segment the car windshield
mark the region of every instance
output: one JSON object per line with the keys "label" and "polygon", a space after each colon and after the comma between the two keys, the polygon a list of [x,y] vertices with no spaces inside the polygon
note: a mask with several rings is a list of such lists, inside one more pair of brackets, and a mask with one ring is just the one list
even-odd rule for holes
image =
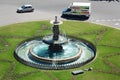
{"label": "car windshield", "polygon": [[66,12],[70,12],[71,10],[69,7],[66,11]]}
{"label": "car windshield", "polygon": [[25,8],[24,4],[21,8]]}
{"label": "car windshield", "polygon": [[32,6],[27,6],[23,5],[22,8],[32,8]]}

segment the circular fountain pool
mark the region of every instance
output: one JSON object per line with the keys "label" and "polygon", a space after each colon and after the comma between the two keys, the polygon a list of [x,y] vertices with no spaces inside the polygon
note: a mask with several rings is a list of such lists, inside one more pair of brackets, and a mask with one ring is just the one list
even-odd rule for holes
{"label": "circular fountain pool", "polygon": [[89,42],[85,40],[77,40],[69,38],[68,39],[68,43],[62,45],[63,49],[62,51],[51,51],[48,49],[48,45],[44,43],[41,39],[35,38],[33,39],[28,41],[28,40],[24,42],[19,45],[18,46],[15,51],[15,55],[16,59],[25,64],[36,68],[45,69],[53,69],[51,70],[60,69],[67,69],[79,67],[84,65],[88,63],[95,58],[96,53],[96,49],[95,49],[94,45],[93,45]]}
{"label": "circular fountain pool", "polygon": [[68,63],[76,60],[79,58],[82,52],[82,50],[81,50],[79,45],[73,42],[69,41],[69,43],[67,44],[62,45],[63,49],[62,51],[51,51],[48,49],[48,45],[44,44],[43,44],[40,40],[36,45],[30,48],[29,52],[29,56],[31,56],[31,58],[39,62],[39,61],[49,63],[53,64],[51,63],[56,62],[58,64]]}

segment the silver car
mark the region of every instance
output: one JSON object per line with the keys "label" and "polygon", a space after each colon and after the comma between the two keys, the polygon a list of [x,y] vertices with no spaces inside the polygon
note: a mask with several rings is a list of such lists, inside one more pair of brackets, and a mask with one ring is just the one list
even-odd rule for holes
{"label": "silver car", "polygon": [[17,13],[21,13],[28,12],[33,12],[34,10],[34,9],[31,4],[26,4],[28,5],[24,5],[22,6],[17,9]]}

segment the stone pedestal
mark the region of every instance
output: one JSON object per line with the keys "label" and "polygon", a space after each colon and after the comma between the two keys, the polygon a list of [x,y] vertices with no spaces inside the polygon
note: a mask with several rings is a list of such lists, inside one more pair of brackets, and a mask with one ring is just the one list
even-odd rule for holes
{"label": "stone pedestal", "polygon": [[59,32],[60,34],[59,29],[59,25],[54,25],[53,28],[53,40],[58,40],[59,38]]}

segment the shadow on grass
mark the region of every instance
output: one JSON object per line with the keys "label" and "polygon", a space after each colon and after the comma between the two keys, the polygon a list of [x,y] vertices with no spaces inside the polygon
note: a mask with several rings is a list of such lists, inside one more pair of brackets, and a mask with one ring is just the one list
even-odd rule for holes
{"label": "shadow on grass", "polygon": [[61,15],[61,18],[72,20],[77,20],[84,21],[89,19],[89,17],[83,16],[70,15]]}

